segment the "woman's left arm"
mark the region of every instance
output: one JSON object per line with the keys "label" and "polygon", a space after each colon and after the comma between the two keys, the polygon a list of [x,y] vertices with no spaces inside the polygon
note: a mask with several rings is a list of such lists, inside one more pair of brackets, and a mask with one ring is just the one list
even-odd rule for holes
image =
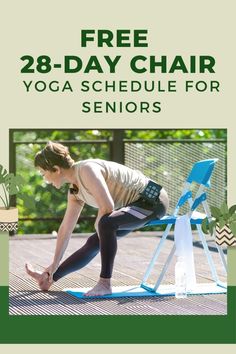
{"label": "woman's left arm", "polygon": [[114,202],[110,193],[108,187],[104,178],[102,172],[101,168],[92,162],[89,162],[80,169],[80,175],[89,192],[92,194],[96,201],[98,206],[98,213],[95,224],[96,231],[98,232],[98,223],[101,217],[106,214],[111,213],[114,209]]}

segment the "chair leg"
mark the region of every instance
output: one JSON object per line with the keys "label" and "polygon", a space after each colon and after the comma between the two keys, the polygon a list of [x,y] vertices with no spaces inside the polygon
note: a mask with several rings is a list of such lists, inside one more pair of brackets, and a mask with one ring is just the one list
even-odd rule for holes
{"label": "chair leg", "polygon": [[155,290],[153,291],[157,291],[157,290],[161,283],[166,272],[167,271],[171,261],[174,255],[176,249],[175,244],[172,247],[171,252],[170,252],[168,257],[159,276],[159,277],[153,289]]}
{"label": "chair leg", "polygon": [[159,256],[162,248],[168,235],[170,230],[172,226],[172,224],[169,224],[166,228],[160,241],[155,251],[151,260],[145,273],[140,286],[144,286]]}
{"label": "chair leg", "polygon": [[203,246],[207,259],[209,266],[211,270],[213,280],[217,283],[219,280],[214,263],[208,247],[205,237],[201,229],[201,225],[197,225],[197,228],[201,242],[202,242]]}

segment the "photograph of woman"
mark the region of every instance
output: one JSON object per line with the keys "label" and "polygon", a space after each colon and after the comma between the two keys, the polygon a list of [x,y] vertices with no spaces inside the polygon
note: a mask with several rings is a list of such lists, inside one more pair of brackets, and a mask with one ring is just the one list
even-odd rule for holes
{"label": "photograph of woman", "polygon": [[[71,157],[67,147],[56,142],[49,141],[45,147],[35,155],[34,164],[46,181],[59,190],[63,184],[69,184],[66,212],[59,228],[54,256],[51,264],[42,272],[35,271],[29,263],[25,265],[27,273],[38,282],[39,288],[44,291],[49,290],[52,284],[68,274],[84,267],[100,252],[101,260],[101,269],[100,276],[96,285],[84,295],[89,296],[102,296],[112,293],[111,281],[114,262],[117,250],[117,239],[136,229],[140,228],[152,219],[161,218],[166,214],[169,204],[168,195],[164,188],[137,170],[132,169],[118,163],[101,159],[88,159],[75,162]],[[62,262],[61,261],[81,212],[85,203],[98,210],[95,225],[95,233],[90,236],[82,247]]]}

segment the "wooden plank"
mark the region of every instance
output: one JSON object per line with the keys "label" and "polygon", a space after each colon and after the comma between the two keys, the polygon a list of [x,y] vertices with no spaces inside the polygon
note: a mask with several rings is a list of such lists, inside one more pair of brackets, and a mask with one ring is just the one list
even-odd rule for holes
{"label": "wooden plank", "polygon": [[[219,294],[195,296],[190,296],[186,299],[177,300],[173,297],[124,298],[116,299],[78,299],[62,291],[63,288],[80,287],[90,287],[94,286],[99,275],[100,269],[100,259],[99,255],[86,267],[65,277],[54,284],[49,292],[38,291],[36,283],[25,273],[24,264],[29,261],[39,270],[42,270],[51,263],[55,246],[55,239],[47,238],[42,237],[22,239],[16,238],[10,240],[10,290],[9,313],[13,315],[46,315],[50,314],[67,315],[159,315],[167,314],[172,315],[207,315],[225,315],[227,311],[227,297],[223,294]],[[138,237],[130,237],[122,238],[118,244],[118,251],[115,263],[113,278],[113,286],[126,285],[138,285],[152,253],[160,238],[143,236],[139,232]],[[198,247],[194,247],[196,263],[197,278],[202,282],[211,280],[211,274],[202,250]],[[174,241],[166,240],[166,246],[161,255],[159,264],[155,267],[155,271],[151,276],[150,281],[155,281]],[[65,257],[77,250],[86,241],[86,237],[73,237],[70,242]],[[173,283],[174,265],[173,260],[165,278],[165,283]],[[223,281],[227,280],[221,269],[221,264],[215,253],[211,252]]]}

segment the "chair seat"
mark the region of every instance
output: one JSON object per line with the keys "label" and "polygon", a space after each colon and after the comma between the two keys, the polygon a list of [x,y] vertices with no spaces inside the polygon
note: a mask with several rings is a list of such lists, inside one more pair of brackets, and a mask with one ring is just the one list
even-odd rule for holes
{"label": "chair seat", "polygon": [[[164,216],[163,218],[159,219],[155,219],[150,221],[146,224],[144,225],[147,226],[162,225],[175,224],[177,217],[172,215],[168,216]],[[207,216],[206,215],[202,213],[198,212],[195,211],[192,215],[190,222],[193,225],[201,224],[203,219]]]}

